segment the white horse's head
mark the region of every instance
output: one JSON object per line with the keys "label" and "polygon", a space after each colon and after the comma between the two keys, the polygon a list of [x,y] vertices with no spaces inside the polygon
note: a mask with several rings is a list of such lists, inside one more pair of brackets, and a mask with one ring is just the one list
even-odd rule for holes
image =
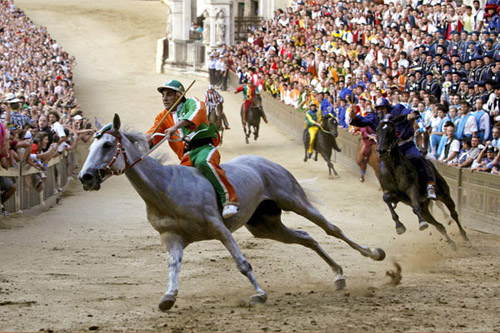
{"label": "white horse's head", "polygon": [[94,136],[94,140],[89,148],[89,153],[82,169],[78,177],[86,191],[93,190],[99,190],[102,182],[107,178],[111,172],[118,170],[123,169],[125,165],[123,154],[120,154],[120,148],[118,144],[119,140],[117,138],[121,135],[119,130],[121,125],[119,115],[115,114],[113,121],[114,122],[103,127],[96,118],[95,124],[98,131]]}

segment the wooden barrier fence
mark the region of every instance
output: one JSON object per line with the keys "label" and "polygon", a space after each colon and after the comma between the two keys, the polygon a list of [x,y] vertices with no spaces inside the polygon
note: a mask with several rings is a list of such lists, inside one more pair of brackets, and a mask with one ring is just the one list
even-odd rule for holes
{"label": "wooden barrier fence", "polygon": [[56,197],[67,184],[69,177],[73,174],[75,163],[75,154],[72,152],[67,152],[62,155],[56,157],[50,160],[45,171],[46,178],[44,182],[44,191],[38,192],[35,186],[38,181],[41,177],[40,171],[26,164],[19,165],[15,168],[7,169],[0,169],[0,176],[5,177],[9,177],[16,185],[16,192],[4,205],[6,210],[10,213],[20,213],[26,210],[39,208],[43,208],[52,199]]}

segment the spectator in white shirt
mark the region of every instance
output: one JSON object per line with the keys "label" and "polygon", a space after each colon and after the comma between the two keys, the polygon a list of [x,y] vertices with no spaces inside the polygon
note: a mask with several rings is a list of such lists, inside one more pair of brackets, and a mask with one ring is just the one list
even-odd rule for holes
{"label": "spectator in white shirt", "polygon": [[442,152],[439,158],[439,162],[440,161],[447,164],[456,162],[458,158],[458,154],[460,150],[460,142],[454,135],[455,131],[455,127],[453,123],[448,123],[445,132],[448,138],[445,147]]}
{"label": "spectator in white shirt", "polygon": [[54,111],[50,111],[48,115],[48,119],[50,124],[51,124],[51,128],[55,135],[57,135],[59,138],[58,144],[61,144],[66,141],[66,135],[63,126],[59,123],[60,118],[58,112]]}

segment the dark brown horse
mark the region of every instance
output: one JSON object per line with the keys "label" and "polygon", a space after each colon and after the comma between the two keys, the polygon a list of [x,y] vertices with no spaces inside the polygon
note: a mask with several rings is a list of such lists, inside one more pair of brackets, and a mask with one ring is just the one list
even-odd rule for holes
{"label": "dark brown horse", "polygon": [[222,103],[218,103],[216,107],[209,108],[208,113],[208,119],[210,123],[214,123],[220,135],[220,144],[222,144],[223,140],[223,135],[225,127],[223,123],[223,105]]}
{"label": "dark brown horse", "polygon": [[[429,207],[431,200],[427,198],[426,188],[426,184],[419,179],[417,170],[407,157],[401,152],[397,146],[398,138],[396,134],[396,126],[394,122],[390,120],[382,120],[377,129],[377,142],[378,146],[377,151],[381,160],[379,179],[384,192],[383,199],[387,205],[396,224],[396,229],[398,234],[404,233],[406,228],[400,221],[395,209],[398,202],[402,202],[412,207],[413,211],[418,217],[420,230],[424,230],[428,227],[428,223],[434,225],[452,247],[456,247],[455,243],[448,235],[444,226],[435,219],[429,211]],[[459,221],[454,202],[450,195],[450,189],[444,178],[440,175],[436,168],[430,161],[426,161],[432,169],[435,175],[436,183],[435,187],[437,199],[446,205],[457,225],[463,238],[467,240],[466,232],[462,227]]]}
{"label": "dark brown horse", "polygon": [[264,114],[264,110],[263,109],[261,96],[257,93],[253,99],[252,104],[248,107],[246,121],[246,125],[245,127],[244,108],[244,104],[242,104],[240,114],[243,127],[245,135],[245,139],[247,144],[249,143],[249,138],[253,131],[254,136],[254,140],[258,140],[260,121]]}
{"label": "dark brown horse", "polygon": [[[317,161],[318,159],[318,153],[322,156],[327,163],[329,172],[329,177],[332,177],[332,170],[336,177],[340,177],[339,176],[335,169],[331,160],[332,148],[341,153],[341,151],[336,142],[336,138],[338,135],[338,120],[334,117],[328,116],[322,117],[322,122],[321,127],[318,132],[315,139],[314,144],[313,150],[315,151],[315,156],[314,160]],[[310,135],[308,129],[305,129],[303,133],[303,140],[304,144],[305,152],[304,162],[307,162],[308,156],[307,156],[310,140]]]}

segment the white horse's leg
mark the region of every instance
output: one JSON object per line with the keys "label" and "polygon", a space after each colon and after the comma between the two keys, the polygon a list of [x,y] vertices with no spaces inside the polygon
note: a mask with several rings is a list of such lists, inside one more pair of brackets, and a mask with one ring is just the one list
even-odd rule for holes
{"label": "white horse's leg", "polygon": [[256,294],[251,297],[251,304],[254,305],[260,303],[265,303],[267,299],[267,293],[261,288],[256,279],[253,272],[252,268],[250,264],[246,259],[241,252],[239,247],[233,237],[231,233],[224,225],[220,226],[218,222],[218,228],[220,240],[229,251],[236,262],[239,271],[249,279],[255,290]]}
{"label": "white horse's leg", "polygon": [[[342,240],[354,249],[361,253],[363,256],[368,257],[374,260],[380,261],[384,259],[386,255],[383,249],[379,248],[372,248],[358,244],[346,236],[341,229],[329,222],[305,197],[301,204],[297,199],[297,202],[291,202],[286,205],[280,204],[280,208],[287,210],[291,210],[313,222],[324,230],[327,234]],[[297,196],[295,196],[296,200]]]}
{"label": "white horse's leg", "polygon": [[166,242],[168,258],[169,270],[169,278],[166,292],[162,298],[160,302],[159,307],[161,311],[167,311],[174,305],[178,291],[178,276],[180,272],[183,253],[184,246],[184,242],[179,237],[175,237],[168,235],[162,235],[163,240]]}
{"label": "white horse's leg", "polygon": [[270,239],[282,242],[288,244],[300,244],[314,251],[329,265],[335,274],[337,274],[335,281],[336,290],[344,289],[346,285],[343,273],[342,267],[333,260],[307,232],[299,230],[294,230],[287,227],[282,223],[280,215],[263,215],[261,216],[254,216],[250,222],[245,225],[250,232],[256,237]]}

